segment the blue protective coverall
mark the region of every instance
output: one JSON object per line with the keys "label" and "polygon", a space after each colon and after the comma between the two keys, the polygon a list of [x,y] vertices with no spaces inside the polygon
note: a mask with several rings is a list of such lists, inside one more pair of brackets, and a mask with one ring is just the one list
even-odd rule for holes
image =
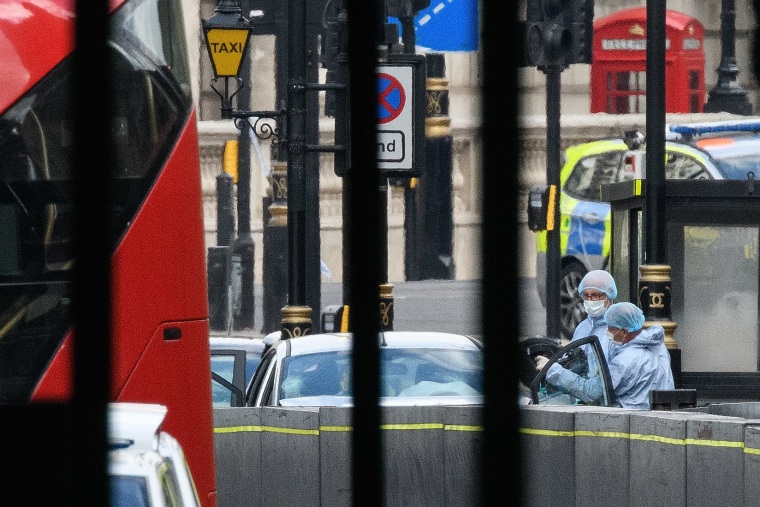
{"label": "blue protective coverall", "polygon": [[[654,390],[665,390],[674,389],[674,382],[670,365],[670,356],[664,344],[664,329],[657,324],[642,331],[632,340],[624,345],[618,345],[610,340],[609,347],[608,364],[617,406],[626,408],[649,409],[649,391]],[[580,376],[556,363],[549,368],[546,378],[549,382],[564,389],[584,402],[591,403],[602,399],[603,386],[601,377],[595,375],[587,379]]]}
{"label": "blue protective coverall", "polygon": [[[598,317],[588,317],[579,323],[574,331],[572,341],[594,335],[598,337],[600,345],[606,359],[609,359],[609,351],[611,347],[607,333],[608,325],[603,315]],[[595,354],[592,353],[590,345],[583,346],[589,360],[589,371],[598,374],[599,370]]]}

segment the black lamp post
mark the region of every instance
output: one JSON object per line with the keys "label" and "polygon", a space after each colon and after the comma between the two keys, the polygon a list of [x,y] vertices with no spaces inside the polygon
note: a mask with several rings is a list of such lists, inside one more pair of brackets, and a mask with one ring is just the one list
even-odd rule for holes
{"label": "black lamp post", "polygon": [[[306,268],[307,178],[309,169],[306,154],[313,152],[345,152],[345,146],[308,144],[306,119],[307,109],[306,93],[340,88],[345,90],[345,85],[310,83],[307,78],[306,24],[307,18],[307,0],[287,0],[288,32],[288,71],[287,98],[276,111],[249,111],[233,110],[231,100],[245,84],[239,76],[240,68],[252,29],[252,23],[242,16],[238,0],[220,0],[213,17],[201,21],[208,51],[213,64],[214,77],[211,86],[220,97],[222,119],[234,119],[238,128],[250,128],[259,139],[270,139],[287,150],[287,185],[288,277],[288,303],[282,310],[282,329],[284,338],[311,334],[312,310],[306,303]],[[220,77],[225,79],[223,89],[219,90],[214,85]],[[237,87],[231,92],[229,84],[230,78],[235,80]]]}
{"label": "black lamp post", "polygon": [[[202,21],[202,25],[209,54],[211,58],[214,76],[211,86],[221,99],[221,115],[223,119],[233,118],[232,99],[244,86],[240,73],[247,79],[249,78],[247,51],[251,30],[251,22],[243,16],[237,0],[221,0],[212,17]],[[234,243],[232,258],[233,275],[237,281],[234,299],[233,329],[244,330],[252,329],[254,324],[254,243],[251,233],[250,208],[250,195],[251,175],[249,158],[250,148],[248,122],[237,124],[240,130],[239,139],[238,182],[237,204],[238,236]],[[250,100],[250,92],[239,95],[238,103],[247,107]],[[236,90],[230,95],[229,82],[230,78],[234,79],[237,85]],[[224,88],[221,92],[214,85],[221,77],[224,81]]]}
{"label": "black lamp post", "polygon": [[[290,108],[283,106],[277,111],[238,111],[232,109],[232,99],[245,84],[239,75],[252,29],[252,23],[242,15],[238,0],[220,0],[213,17],[202,21],[207,49],[212,60],[214,76],[211,86],[221,99],[221,114],[223,119],[234,119],[236,126],[242,130],[250,128],[259,139],[274,138],[274,142],[287,146],[289,155],[287,185],[294,200],[288,207],[288,244],[289,270],[288,305],[282,309],[282,330],[285,337],[299,336],[311,333],[311,310],[305,303],[304,271],[305,231],[303,224],[305,214],[303,193],[305,176],[303,160],[304,154],[304,128],[302,120],[306,107],[301,104],[305,90],[304,77],[306,64],[302,44],[293,43],[302,51],[292,50],[290,56],[291,67],[288,100]],[[239,182],[247,182],[239,187],[238,203],[244,205],[243,210],[239,208],[238,227],[246,227],[250,239],[250,175],[241,176]],[[290,20],[296,33],[304,32],[294,28],[305,22],[305,0],[291,0],[289,4],[294,12],[290,12]],[[246,236],[241,235],[243,251],[252,253],[252,241],[245,241]],[[214,85],[219,78],[225,79],[223,89],[219,90]],[[231,92],[229,84],[230,79],[234,79],[237,85],[235,90]],[[291,127],[282,133],[279,126],[284,123]],[[274,124],[262,120],[273,120]]]}
{"label": "black lamp post", "polygon": [[735,57],[735,0],[722,0],[721,13],[721,60],[718,69],[718,81],[715,88],[709,92],[708,99],[703,108],[703,112],[726,112],[743,115],[752,115],[752,105],[747,98],[747,92],[741,86],[737,78],[739,72]]}

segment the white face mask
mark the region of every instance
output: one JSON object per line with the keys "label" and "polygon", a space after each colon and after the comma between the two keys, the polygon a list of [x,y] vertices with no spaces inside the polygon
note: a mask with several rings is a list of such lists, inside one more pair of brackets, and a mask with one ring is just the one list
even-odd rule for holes
{"label": "white face mask", "polygon": [[613,345],[618,346],[622,345],[623,344],[615,340],[615,335],[617,335],[613,333],[608,330],[607,332],[607,336],[609,340]]}
{"label": "white face mask", "polygon": [[605,300],[591,301],[584,300],[583,304],[586,312],[590,317],[599,317],[603,315],[605,311]]}

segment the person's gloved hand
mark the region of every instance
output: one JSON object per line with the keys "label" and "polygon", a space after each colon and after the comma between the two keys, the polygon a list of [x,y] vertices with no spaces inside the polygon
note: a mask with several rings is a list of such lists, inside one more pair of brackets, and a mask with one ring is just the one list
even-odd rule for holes
{"label": "person's gloved hand", "polygon": [[539,371],[543,369],[543,368],[549,360],[547,357],[539,355],[534,359],[536,364],[536,370]]}

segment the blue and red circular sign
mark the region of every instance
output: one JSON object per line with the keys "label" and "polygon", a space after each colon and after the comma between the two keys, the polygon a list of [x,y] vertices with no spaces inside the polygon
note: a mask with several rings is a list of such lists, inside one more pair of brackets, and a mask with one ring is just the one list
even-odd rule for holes
{"label": "blue and red circular sign", "polygon": [[406,99],[406,95],[403,86],[394,76],[384,73],[377,73],[377,80],[378,102],[378,124],[385,124],[395,120],[403,111]]}

